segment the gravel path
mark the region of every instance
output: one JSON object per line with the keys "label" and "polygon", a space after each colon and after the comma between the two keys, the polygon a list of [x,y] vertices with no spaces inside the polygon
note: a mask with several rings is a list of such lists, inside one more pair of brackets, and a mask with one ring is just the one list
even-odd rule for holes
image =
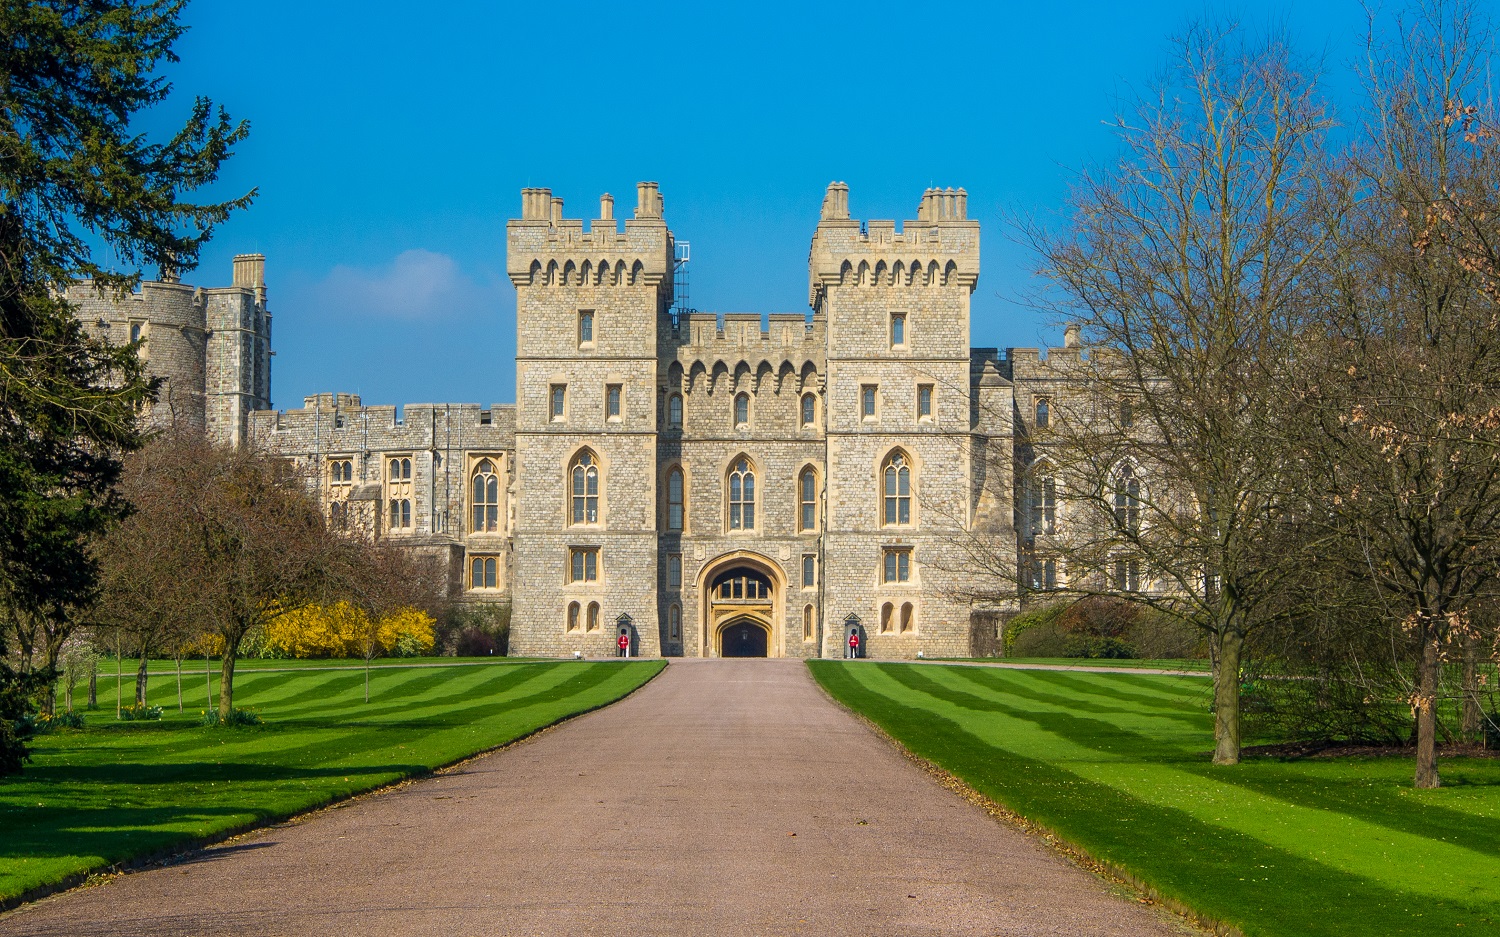
{"label": "gravel path", "polygon": [[627,700],[455,770],[193,854],[179,863],[56,896],[0,917],[0,935],[525,935],[902,935],[1168,935],[1183,928],[1152,910],[1112,895],[1105,884],[943,788],[876,734],[823,696],[800,661],[675,661],[662,675]]}

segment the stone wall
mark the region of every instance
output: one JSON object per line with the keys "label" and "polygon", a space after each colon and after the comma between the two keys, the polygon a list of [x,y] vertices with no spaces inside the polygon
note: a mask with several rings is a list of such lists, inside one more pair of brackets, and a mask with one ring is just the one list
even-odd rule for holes
{"label": "stone wall", "polygon": [[242,444],[251,411],[270,409],[271,314],[267,311],[263,255],[236,255],[232,286],[220,288],[197,288],[172,280],[142,282],[138,290],[122,297],[98,291],[90,280],[71,283],[65,297],[90,333],[120,344],[143,339],[141,352],[148,374],[164,379],[155,404],[149,409],[148,422],[158,428],[175,425],[229,446]]}
{"label": "stone wall", "polygon": [[[482,407],[476,404],[413,404],[405,406],[364,406],[356,394],[321,394],[306,398],[302,409],[253,412],[249,420],[249,444],[290,459],[323,502],[331,523],[363,526],[376,536],[396,540],[442,556],[449,573],[448,593],[484,600],[507,599],[513,575],[512,533],[515,442],[515,407],[507,406]],[[471,486],[478,465],[489,459],[500,481],[496,531],[473,529]],[[469,560],[476,556],[497,558],[496,587],[473,588],[468,580]],[[412,501],[411,525],[392,524],[390,502],[395,495]],[[352,477],[347,485],[333,477],[332,465],[348,461]],[[412,463],[410,481],[392,472],[391,461]]]}

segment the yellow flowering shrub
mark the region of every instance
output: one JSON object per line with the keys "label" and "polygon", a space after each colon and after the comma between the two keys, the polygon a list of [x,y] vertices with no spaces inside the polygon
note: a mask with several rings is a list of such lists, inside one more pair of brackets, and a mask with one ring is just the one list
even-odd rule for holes
{"label": "yellow flowering shrub", "polygon": [[372,627],[369,617],[360,609],[342,601],[331,605],[312,605],[285,612],[272,619],[266,630],[266,643],[269,648],[292,658],[364,657],[367,641],[373,637],[376,657],[394,652],[401,656],[411,656],[427,652],[435,644],[434,619],[423,611],[413,608],[402,609],[382,618]]}

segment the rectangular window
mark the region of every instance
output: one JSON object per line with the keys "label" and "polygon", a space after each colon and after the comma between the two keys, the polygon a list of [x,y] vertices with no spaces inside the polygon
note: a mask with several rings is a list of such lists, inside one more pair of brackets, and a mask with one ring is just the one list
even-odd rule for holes
{"label": "rectangular window", "polygon": [[667,586],[671,589],[680,589],[682,584],[682,559],[681,554],[669,554],[667,558]]}
{"label": "rectangular window", "polygon": [[608,384],[606,390],[606,418],[612,420],[620,420],[621,414],[622,384]]}
{"label": "rectangular window", "polygon": [[549,401],[549,416],[552,421],[562,421],[565,417],[566,391],[566,384],[554,384],[550,386]]}
{"label": "rectangular window", "polygon": [[891,345],[894,347],[903,347],[906,343],[905,327],[906,321],[906,315],[902,312],[897,312],[891,314]]}
{"label": "rectangular window", "polygon": [[816,584],[816,554],[803,554],[802,559],[802,588],[813,588]]}
{"label": "rectangular window", "polygon": [[598,571],[599,551],[597,547],[570,547],[570,582],[577,583],[589,583],[598,581]]}
{"label": "rectangular window", "polygon": [[930,419],[932,415],[933,384],[918,384],[917,389],[917,418],[921,420]]}
{"label": "rectangular window", "polygon": [[470,589],[493,589],[498,587],[498,557],[492,556],[472,556],[470,560]]}
{"label": "rectangular window", "polygon": [[876,415],[877,385],[871,384],[861,385],[861,411],[863,419],[873,419]]}
{"label": "rectangular window", "polygon": [[911,550],[907,548],[885,548],[884,553],[883,575],[882,582],[889,584],[895,584],[906,583],[910,581],[910,572]]}
{"label": "rectangular window", "polygon": [[578,314],[578,340],[581,346],[594,343],[594,312],[590,310],[580,310]]}

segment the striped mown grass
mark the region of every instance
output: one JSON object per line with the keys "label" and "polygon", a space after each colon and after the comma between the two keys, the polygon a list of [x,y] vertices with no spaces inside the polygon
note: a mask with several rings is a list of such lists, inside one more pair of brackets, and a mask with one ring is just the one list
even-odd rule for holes
{"label": "striped mown grass", "polygon": [[1424,792],[1411,788],[1412,763],[1408,758],[1250,759],[1235,767],[1213,767],[1207,682],[1193,677],[814,661],[813,675],[835,698],[874,721],[913,753],[946,769],[986,796],[1176,901],[1249,934],[1283,937],[1467,934],[1500,932],[1500,762],[1490,759],[1448,759],[1442,765],[1445,787]]}
{"label": "striped mown grass", "polygon": [[236,676],[235,703],[260,713],[266,724],[253,728],[204,728],[199,723],[207,702],[203,676],[184,682],[184,713],[178,714],[175,675],[152,675],[148,701],[165,709],[161,722],[116,722],[113,702],[86,716],[86,728],[41,736],[34,760],[21,775],[0,780],[0,903],[85,873],[270,822],[460,760],[625,696],[662,670],[663,662],[500,662],[461,667],[385,666],[371,671],[371,702],[364,703],[364,670],[242,671]]}

